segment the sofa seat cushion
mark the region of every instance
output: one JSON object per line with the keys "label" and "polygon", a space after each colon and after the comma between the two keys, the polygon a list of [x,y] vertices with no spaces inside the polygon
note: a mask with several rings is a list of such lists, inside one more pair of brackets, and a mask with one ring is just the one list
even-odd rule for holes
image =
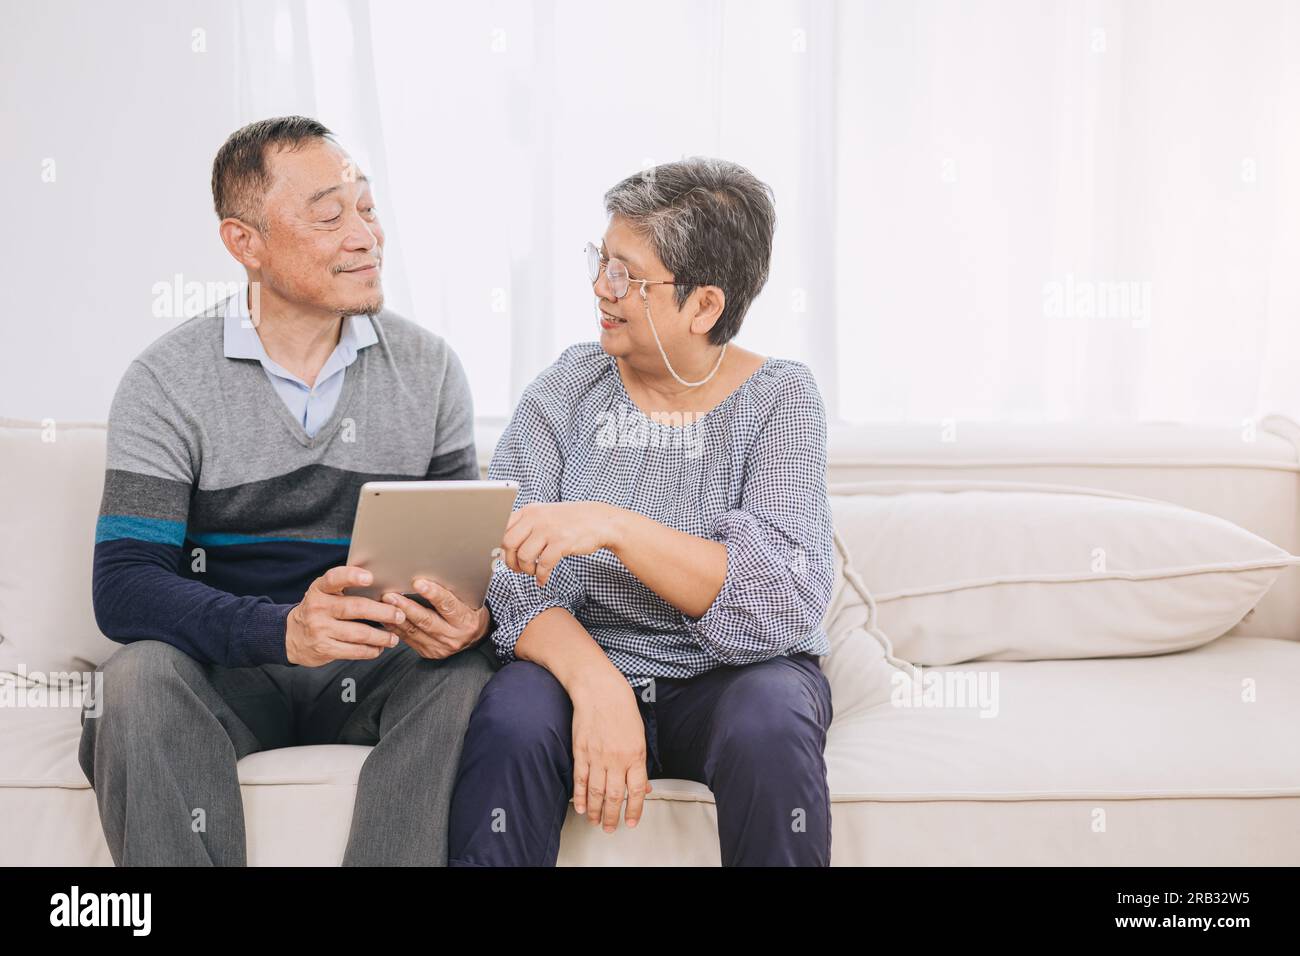
{"label": "sofa seat cushion", "polygon": [[[1276,865],[1300,859],[1300,642],[1226,636],[1194,650],[1144,658],[992,663],[925,668],[923,675],[985,670],[997,674],[997,717],[981,718],[977,710],[898,707],[889,701],[835,716],[828,738],[827,760],[833,807],[833,862],[837,865]],[[99,828],[95,799],[77,763],[79,713],[73,710],[0,710],[0,865],[104,865],[111,862]],[[314,746],[251,754],[239,763],[253,865],[331,865],[341,861],[350,822],[357,775],[369,747]],[[690,781],[662,780],[656,784],[641,827],[607,835],[570,811],[562,839],[560,865],[717,865],[716,808],[708,788]]]}
{"label": "sofa seat cushion", "polygon": [[[1300,646],[1294,641],[1227,636],[1191,651],[1137,658],[971,663],[922,669],[922,681],[943,674],[997,676],[996,716],[982,718],[977,707],[939,709],[883,703],[831,723],[826,754],[833,798],[843,801],[1102,799],[1300,796]],[[1254,702],[1242,698],[1253,685]]]}
{"label": "sofa seat cushion", "polygon": [[[86,790],[90,786],[78,762],[78,748],[82,730],[79,711],[69,708],[28,709],[24,708],[0,708],[0,787],[49,787]],[[343,784],[354,786],[362,764],[371,748],[351,745],[320,745],[267,751],[248,755],[237,764],[241,786],[294,784]]]}

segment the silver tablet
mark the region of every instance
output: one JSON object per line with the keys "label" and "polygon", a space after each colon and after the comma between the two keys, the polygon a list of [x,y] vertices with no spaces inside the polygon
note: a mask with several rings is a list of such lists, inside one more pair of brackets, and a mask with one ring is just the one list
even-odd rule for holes
{"label": "silver tablet", "polygon": [[513,481],[374,481],[363,484],[359,496],[347,563],[373,572],[374,584],[365,588],[349,588],[347,592],[381,600],[383,593],[395,592],[415,597],[411,581],[418,576],[434,580],[453,592],[462,602],[475,609],[483,605],[492,570],[519,487]]}

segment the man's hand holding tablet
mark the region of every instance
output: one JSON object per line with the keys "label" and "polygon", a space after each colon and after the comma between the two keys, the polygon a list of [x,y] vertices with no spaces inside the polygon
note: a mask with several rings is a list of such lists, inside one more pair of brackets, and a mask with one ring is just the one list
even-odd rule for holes
{"label": "man's hand holding tablet", "polygon": [[[396,592],[385,592],[382,603],[366,597],[344,594],[345,587],[367,587],[373,583],[373,574],[364,568],[344,566],[331,569],[314,581],[302,601],[290,613],[286,622],[286,651],[290,663],[316,667],[337,659],[374,659],[385,649],[396,645],[399,638],[424,658],[442,659],[478,642],[486,635],[491,618],[486,605],[476,609],[468,607],[447,589],[433,581],[419,578],[412,581],[413,590],[429,602],[429,608]],[[366,622],[380,623],[381,630]]]}
{"label": "man's hand holding tablet", "polygon": [[404,611],[364,597],[343,594],[346,587],[370,585],[373,575],[363,568],[343,566],[331,569],[312,583],[301,602],[290,611],[286,623],[286,652],[290,663],[308,666],[319,666],[337,659],[370,659],[376,657],[386,648],[396,644],[397,637],[363,622],[371,620],[395,627],[404,624]]}
{"label": "man's hand holding tablet", "polygon": [[421,578],[412,580],[413,589],[430,603],[428,608],[396,592],[385,592],[383,600],[397,610],[404,619],[393,623],[384,623],[384,630],[402,639],[424,658],[439,659],[448,657],[481,640],[487,634],[490,618],[486,605],[476,609],[468,607],[451,592],[436,582]]}

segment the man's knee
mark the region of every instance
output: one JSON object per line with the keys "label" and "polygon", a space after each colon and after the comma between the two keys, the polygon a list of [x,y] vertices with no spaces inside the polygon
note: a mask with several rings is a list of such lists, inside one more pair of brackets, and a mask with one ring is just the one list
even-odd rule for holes
{"label": "man's knee", "polygon": [[467,648],[447,659],[446,663],[453,673],[453,679],[468,688],[472,688],[476,696],[494,675],[496,669],[487,655],[482,651],[481,646],[476,646]]}
{"label": "man's knee", "polygon": [[181,672],[186,669],[198,669],[199,665],[194,659],[174,646],[161,641],[145,640],[125,645],[112,654],[99,668],[102,673],[102,709],[104,715],[131,709],[135,705],[156,700],[159,688],[166,682],[181,679]]}
{"label": "man's knee", "polygon": [[168,681],[182,680],[181,669],[198,667],[197,663],[182,651],[164,642],[148,640],[123,645],[98,667],[88,698],[84,701],[82,715],[82,735],[79,750],[79,762],[88,779],[93,783],[96,743],[109,733],[122,740],[139,721],[153,719],[154,723],[165,724],[167,715],[160,703],[167,696],[163,691]]}
{"label": "man's knee", "polygon": [[449,695],[467,700],[470,707],[474,705],[483,689],[494,673],[494,669],[486,657],[475,647],[466,648],[446,658],[422,658],[408,645],[400,644],[389,653],[398,653],[408,659],[403,666],[410,668],[404,672],[415,677],[419,695],[434,694],[444,699]]}
{"label": "man's knee", "polygon": [[167,726],[175,719],[172,704],[184,700],[184,695],[170,692],[169,688],[182,684],[193,686],[204,678],[202,665],[184,652],[165,642],[146,640],[125,645],[109,657],[99,668],[100,676],[92,687],[92,708],[83,708],[83,735],[89,737],[119,726],[125,732],[151,733],[154,728]]}

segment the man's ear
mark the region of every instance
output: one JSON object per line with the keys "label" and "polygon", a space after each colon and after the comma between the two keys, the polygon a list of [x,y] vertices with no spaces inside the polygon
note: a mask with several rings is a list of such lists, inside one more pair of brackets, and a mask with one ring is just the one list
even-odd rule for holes
{"label": "man's ear", "polygon": [[698,334],[707,334],[721,317],[725,307],[725,294],[721,288],[714,286],[702,286],[697,288],[693,296],[695,300],[695,310],[691,319],[691,332]]}
{"label": "man's ear", "polygon": [[220,223],[219,230],[223,243],[234,259],[247,268],[256,270],[261,268],[261,259],[264,249],[264,242],[261,234],[240,220],[233,218],[226,218]]}

